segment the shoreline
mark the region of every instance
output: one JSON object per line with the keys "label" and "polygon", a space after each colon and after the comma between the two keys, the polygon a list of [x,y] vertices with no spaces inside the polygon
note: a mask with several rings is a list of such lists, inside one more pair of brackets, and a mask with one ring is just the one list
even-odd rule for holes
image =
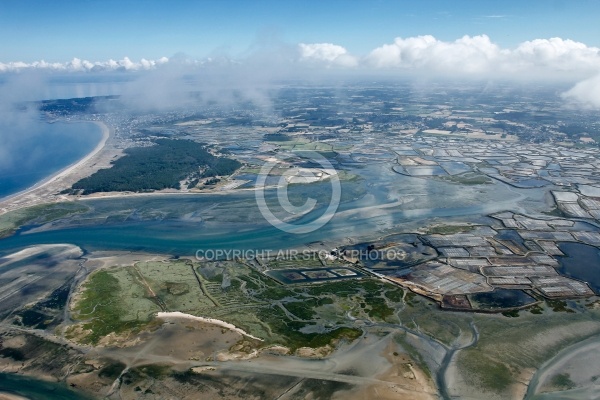
{"label": "shoreline", "polygon": [[[65,167],[48,177],[47,177],[30,187],[0,199],[0,204],[8,201],[12,201],[19,197],[24,196],[30,193],[56,181],[57,180],[66,176],[79,167],[88,161],[99,152],[103,149],[110,136],[110,129],[104,122],[98,121],[77,121],[82,122],[93,123],[101,129],[102,136],[99,142],[93,150],[82,158]],[[74,122],[69,122],[65,121],[65,123],[72,123]]]}
{"label": "shoreline", "polygon": [[28,400],[27,398],[19,395],[15,393],[1,389],[0,392],[0,400]]}
{"label": "shoreline", "polygon": [[[113,129],[108,125],[101,121],[77,121],[80,122],[92,123],[100,128],[102,136],[96,146],[88,153],[81,158],[28,188],[8,196],[0,199],[0,216],[9,212],[33,206],[61,201],[67,201],[72,200],[66,195],[57,193],[70,186],[77,178],[77,176],[81,171],[93,169],[95,164],[90,163],[94,160],[102,160],[102,155],[105,151],[113,133]],[[65,122],[68,123],[78,123],[76,122]]]}

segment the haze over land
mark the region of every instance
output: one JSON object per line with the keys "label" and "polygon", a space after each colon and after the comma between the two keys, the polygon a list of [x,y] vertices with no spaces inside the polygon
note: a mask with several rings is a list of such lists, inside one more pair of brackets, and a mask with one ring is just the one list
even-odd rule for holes
{"label": "haze over land", "polygon": [[[584,106],[600,107],[594,86],[600,71],[600,43],[594,29],[599,5],[593,1],[579,1],[576,6],[566,1],[534,1],[527,4],[459,1],[449,4],[442,1],[355,3],[351,6],[339,1],[308,5],[298,2],[265,1],[258,5],[235,0],[227,7],[207,2],[175,2],[166,8],[160,1],[131,1],[124,4],[109,0],[103,4],[59,2],[51,6],[39,1],[28,0],[20,6],[0,4],[0,35],[7,38],[0,61],[0,82],[12,82],[12,86],[2,85],[4,103],[8,92],[13,100],[57,98],[62,93],[54,89],[57,82],[69,82],[71,88],[79,91],[76,97],[127,93],[136,97],[135,106],[157,107],[181,102],[182,92],[201,90],[215,94],[210,98],[225,101],[227,92],[235,90],[258,102],[272,98],[265,93],[275,82],[298,80],[329,83],[333,77],[343,81],[366,78],[433,80],[535,81],[540,84],[563,83],[566,90],[580,82],[564,99]],[[54,28],[51,32],[40,28],[48,24]]]}
{"label": "haze over land", "polygon": [[516,85],[523,83],[554,86],[562,95],[565,104],[578,108],[600,109],[600,48],[558,37],[528,40],[513,48],[502,48],[486,35],[467,36],[451,41],[439,40],[430,35],[403,38],[399,37],[363,55],[353,55],[342,46],[331,43],[302,43],[295,45],[277,41],[258,44],[241,58],[224,55],[213,58],[195,59],[181,54],[152,60],[141,59],[135,62],[126,57],[120,60],[88,61],[76,58],[66,62],[7,62],[0,59],[0,132],[0,164],[9,162],[16,138],[29,135],[33,120],[37,118],[29,104],[27,113],[13,112],[27,101],[51,98],[81,97],[118,94],[132,111],[166,110],[215,102],[224,106],[249,101],[266,110],[272,109],[274,93],[282,83],[298,81],[339,86],[349,82],[376,79],[412,81],[414,85],[427,90],[428,82],[487,82],[491,91],[496,83],[512,82]]}
{"label": "haze over land", "polygon": [[[236,88],[241,91],[250,88],[257,88],[283,80],[328,78],[337,75],[344,79],[380,76],[390,79],[447,80],[532,81],[542,84],[584,82],[579,86],[589,86],[587,79],[596,79],[600,70],[600,49],[568,38],[532,38],[512,48],[503,48],[486,35],[466,36],[450,41],[440,40],[431,35],[395,38],[363,55],[354,55],[341,45],[327,42],[290,44],[275,40],[257,44],[245,56],[235,57],[224,54],[219,56],[196,59],[183,54],[151,60],[141,58],[138,62],[126,57],[119,60],[91,61],[74,58],[70,61],[49,63],[43,60],[31,62],[0,62],[0,70],[10,82],[14,73],[27,73],[39,79],[36,90],[41,95],[40,83],[64,73],[87,73],[74,79],[109,81],[111,72],[129,72],[130,76],[120,76],[126,80],[148,79],[154,81],[159,90],[166,85],[185,86],[186,90],[203,89]],[[589,101],[579,88],[570,92],[570,96],[585,103]],[[140,89],[141,84],[131,90]],[[595,100],[592,105],[599,106]],[[147,75],[143,71],[152,71]]]}

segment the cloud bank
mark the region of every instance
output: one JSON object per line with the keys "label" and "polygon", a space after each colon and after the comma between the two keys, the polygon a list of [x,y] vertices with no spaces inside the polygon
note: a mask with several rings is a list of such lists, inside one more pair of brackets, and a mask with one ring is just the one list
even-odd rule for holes
{"label": "cloud bank", "polygon": [[163,57],[157,60],[148,60],[143,58],[138,62],[131,61],[127,56],[120,60],[116,61],[111,59],[107,61],[99,61],[93,62],[74,58],[70,61],[65,63],[50,63],[43,60],[30,63],[20,62],[12,62],[4,63],[0,62],[0,72],[19,72],[25,70],[42,70],[60,72],[91,72],[114,71],[132,71],[149,70],[169,62],[168,57]]}
{"label": "cloud bank", "polygon": [[559,38],[539,39],[524,42],[514,49],[503,49],[492,42],[487,35],[466,36],[451,42],[441,41],[430,35],[407,38],[396,38],[393,43],[384,45],[373,50],[365,59],[365,64],[378,69],[393,69],[426,71],[430,73],[453,75],[470,75],[512,77],[529,77],[542,75],[546,78],[567,79],[577,78],[600,71],[600,48],[590,47],[582,43]]}
{"label": "cloud bank", "polygon": [[[294,54],[286,55],[288,63],[300,67],[317,67],[373,71],[384,70],[454,75],[509,76],[537,76],[541,73],[546,77],[563,78],[588,77],[600,71],[600,49],[583,43],[561,38],[539,39],[524,42],[512,49],[504,49],[493,43],[487,35],[465,36],[454,41],[443,41],[429,35],[404,38],[398,37],[391,43],[380,46],[363,56],[353,55],[343,46],[331,43],[299,43]],[[44,70],[66,72],[139,71],[155,69],[178,60],[165,57],[155,60],[142,59],[135,62],[126,57],[121,60],[95,61],[82,60],[77,58],[64,63],[49,63],[42,60],[30,63],[18,62],[0,62],[0,72],[17,72],[25,70]],[[215,62],[215,59],[197,60],[187,59],[186,63],[194,65],[207,65]],[[230,59],[231,63],[242,64],[249,61],[256,62],[256,56],[252,55],[243,59]],[[264,62],[274,61],[268,59],[279,57],[272,53],[266,53]]]}
{"label": "cloud bank", "polygon": [[327,66],[350,67],[357,67],[359,63],[357,58],[349,54],[345,48],[341,46],[329,43],[322,43],[306,44],[302,43],[299,44],[300,54],[300,61],[322,63]]}
{"label": "cloud bank", "polygon": [[152,85],[157,90],[163,90],[166,98],[177,99],[180,90],[174,91],[173,87],[182,84],[182,77],[193,76],[204,90],[222,91],[222,85],[244,88],[243,93],[255,90],[253,97],[258,96],[255,87],[263,87],[276,80],[295,79],[311,79],[318,76],[371,74],[386,77],[408,77],[465,79],[519,80],[523,81],[579,83],[564,95],[565,100],[600,109],[599,87],[600,77],[600,48],[568,39],[555,38],[526,41],[513,48],[503,48],[494,43],[487,35],[465,36],[453,41],[443,41],[429,35],[404,38],[395,38],[392,43],[382,45],[363,55],[353,55],[342,45],[331,43],[303,43],[292,45],[277,42],[259,47],[239,58],[235,58],[225,55],[199,60],[181,56],[165,57],[154,60],[142,59],[136,62],[126,57],[120,60],[90,61],[76,58],[65,63],[33,62],[0,62],[0,74],[19,74],[24,72],[51,73],[85,73],[90,74],[111,72],[140,73],[140,85]]}
{"label": "cloud bank", "polygon": [[600,109],[600,74],[585,80],[578,83],[571,89],[563,94],[562,97],[567,100],[583,106],[586,108],[596,109]]}

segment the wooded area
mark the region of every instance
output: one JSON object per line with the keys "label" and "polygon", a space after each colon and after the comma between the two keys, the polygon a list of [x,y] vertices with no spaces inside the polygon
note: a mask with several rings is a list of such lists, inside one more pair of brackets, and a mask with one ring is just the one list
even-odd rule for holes
{"label": "wooded area", "polygon": [[187,178],[191,180],[216,176],[229,175],[242,165],[238,161],[224,157],[217,157],[207,151],[205,144],[187,140],[156,139],[154,146],[134,148],[125,150],[126,155],[114,162],[112,168],[99,170],[89,177],[80,180],[72,186],[72,190],[83,190],[82,195],[97,192],[126,191],[140,192],[159,190],[170,188],[179,189],[181,181]]}

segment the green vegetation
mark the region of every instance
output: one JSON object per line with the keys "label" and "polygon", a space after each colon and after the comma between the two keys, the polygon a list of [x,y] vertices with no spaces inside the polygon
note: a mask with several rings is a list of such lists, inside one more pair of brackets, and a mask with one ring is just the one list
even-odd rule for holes
{"label": "green vegetation", "polygon": [[529,310],[532,314],[536,314],[538,315],[543,314],[543,309],[537,304],[529,308]]}
{"label": "green vegetation", "polygon": [[408,289],[406,293],[405,300],[406,304],[410,307],[414,307],[415,306],[414,301],[416,301],[418,299],[417,295],[413,292],[409,290]]}
{"label": "green vegetation", "polygon": [[295,295],[294,291],[284,286],[280,286],[278,287],[270,287],[262,291],[256,295],[257,298],[263,300],[279,300],[286,297]]}
{"label": "green vegetation", "polygon": [[308,398],[316,400],[326,400],[336,398],[335,393],[343,391],[349,391],[353,389],[354,385],[348,383],[325,380],[313,379],[303,379],[298,388],[294,393],[299,398],[307,399]]}
{"label": "green vegetation", "polygon": [[325,297],[323,298],[311,298],[303,300],[296,302],[289,302],[285,303],[285,308],[290,312],[300,319],[307,320],[313,319],[316,314],[315,313],[314,308],[327,304],[332,304],[335,302],[330,298]]}
{"label": "green vegetation", "polygon": [[554,207],[552,210],[548,211],[543,211],[540,213],[550,216],[562,218],[565,218],[566,215],[557,207]]}
{"label": "green vegetation", "polygon": [[385,293],[385,297],[389,300],[395,303],[400,303],[402,300],[404,293],[404,291],[400,288],[396,288],[394,289],[388,289]]}
{"label": "green vegetation", "polygon": [[559,131],[564,133],[571,138],[576,139],[582,136],[586,136],[586,134],[590,136],[597,141],[600,139],[600,129],[592,124],[570,123],[572,124],[559,125]]}
{"label": "green vegetation", "polygon": [[439,225],[428,228],[428,234],[438,234],[447,235],[460,233],[464,233],[472,231],[476,227],[469,225]]}
{"label": "green vegetation", "polygon": [[[427,377],[431,378],[431,372],[421,353],[412,345],[406,340],[406,332],[401,334],[396,334],[394,337],[395,341],[402,346],[403,350],[408,354],[421,370],[425,373]],[[394,354],[396,356],[399,354],[395,351]]]}
{"label": "green vegetation", "polygon": [[469,384],[493,390],[495,392],[502,392],[506,390],[513,381],[511,370],[504,364],[484,355],[474,353],[474,352],[467,351],[461,355],[461,360],[471,366],[470,370],[471,372],[466,378]]}
{"label": "green vegetation", "polygon": [[554,376],[552,378],[550,382],[553,387],[563,389],[561,390],[566,390],[574,388],[576,386],[574,382],[570,379],[570,375],[567,373],[562,373]]}
{"label": "green vegetation", "polygon": [[[155,313],[162,311],[175,311],[204,316],[219,303],[209,295],[205,295],[202,282],[194,272],[192,263],[185,260],[174,260],[166,262],[139,262],[132,266],[107,269],[94,272],[83,285],[81,297],[73,307],[73,317],[80,322],[84,336],[77,339],[83,342],[94,344],[109,333],[126,334],[150,327],[153,323]],[[72,328],[70,336],[77,337],[78,331]]]}
{"label": "green vegetation", "polygon": [[280,284],[273,279],[267,276],[257,272],[253,270],[249,270],[248,274],[239,276],[240,280],[241,279],[247,278],[253,280],[261,285],[272,287],[280,287]]}
{"label": "green vegetation", "polygon": [[200,376],[196,373],[191,370],[192,369],[188,369],[184,371],[173,371],[171,375],[172,378],[181,383],[191,383],[198,379],[200,379]]}
{"label": "green vegetation", "polygon": [[44,308],[58,310],[62,310],[66,305],[73,281],[73,279],[70,279],[58,288],[53,291],[47,298],[37,304],[39,307]]}
{"label": "green vegetation", "polygon": [[69,99],[44,100],[39,102],[39,108],[41,112],[50,113],[57,115],[68,115],[86,113],[95,109],[96,103],[100,101],[113,100],[118,98],[118,96],[96,96],[94,97],[73,98]]}
{"label": "green vegetation", "polygon": [[469,172],[458,175],[440,176],[439,175],[438,179],[454,183],[465,185],[473,185],[492,184],[494,180],[485,175]]}
{"label": "green vegetation", "polygon": [[134,376],[149,377],[153,379],[160,379],[164,377],[169,375],[171,371],[171,367],[167,365],[153,364],[149,364],[129,369],[128,373]]}
{"label": "green vegetation", "polygon": [[215,156],[208,152],[205,144],[184,140],[157,139],[154,146],[128,149],[124,151],[127,155],[113,162],[112,168],[99,170],[94,174],[75,183],[71,188],[75,191],[80,191],[84,194],[99,192],[124,191],[143,192],[170,188],[179,189],[181,181],[188,179],[193,180],[201,178],[232,174],[241,165],[238,161],[228,158]]}
{"label": "green vegetation", "polygon": [[210,186],[215,185],[220,182],[220,179],[216,178],[211,178],[207,180],[204,183],[205,186]]}
{"label": "green vegetation", "polygon": [[27,358],[23,352],[18,349],[5,347],[6,348],[0,348],[0,357],[10,358],[16,361],[23,361],[27,360]]}
{"label": "green vegetation", "polygon": [[368,292],[364,297],[367,304],[368,310],[367,312],[368,316],[374,319],[384,321],[389,317],[394,314],[394,308],[388,307],[386,300],[376,293]]}
{"label": "green vegetation", "polygon": [[24,225],[41,224],[49,222],[75,214],[82,213],[90,209],[83,204],[76,202],[61,202],[59,203],[54,203],[34,206],[9,212],[0,216],[0,238],[6,237],[11,235],[20,227]]}
{"label": "green vegetation", "polygon": [[100,378],[101,377],[105,377],[113,380],[120,376],[123,371],[126,367],[125,363],[119,362],[111,362],[102,368],[101,368],[98,374]]}
{"label": "green vegetation", "polygon": [[47,326],[44,323],[48,317],[44,314],[39,312],[34,309],[28,309],[23,311],[18,314],[21,318],[21,324],[27,327],[32,327],[36,329],[43,329]]}
{"label": "green vegetation", "polygon": [[39,329],[47,329],[50,327],[58,325],[62,320],[63,315],[61,312],[64,308],[68,299],[73,279],[69,279],[45,298],[32,305],[29,305],[15,312],[16,319],[12,324]]}
{"label": "green vegetation", "polygon": [[124,331],[141,327],[148,320],[123,320],[122,317],[126,312],[122,304],[119,300],[120,289],[119,280],[113,276],[109,270],[102,270],[93,274],[85,285],[85,289],[83,293],[82,298],[77,304],[75,309],[76,313],[75,317],[79,319],[92,318],[83,323],[83,329],[89,330],[89,334],[82,340],[85,343],[97,344],[101,338],[111,333],[120,333]]}
{"label": "green vegetation", "polygon": [[[545,312],[539,316],[522,312],[519,318],[505,318],[484,314],[472,314],[473,321],[479,332],[479,339],[476,345],[460,351],[456,359],[461,378],[467,380],[468,384],[486,391],[493,391],[506,397],[508,394],[506,386],[519,380],[521,372],[526,369],[538,369],[542,364],[562,350],[600,332],[600,323],[595,315],[580,313],[561,313]],[[459,316],[446,313],[444,318],[453,320]],[[531,332],[527,336],[522,333]]]}
{"label": "green vegetation", "polygon": [[299,143],[293,146],[293,151],[317,151],[319,152],[328,158],[333,158],[338,154],[332,151],[333,147],[330,143],[316,142],[310,142],[308,143]]}
{"label": "green vegetation", "polygon": [[199,183],[200,179],[199,178],[195,178],[190,181],[187,186],[187,189],[191,189],[196,187]]}
{"label": "green vegetation", "polygon": [[546,304],[547,303],[549,307],[551,307],[554,312],[561,312],[574,313],[574,310],[571,309],[567,307],[567,305],[566,301],[562,300],[546,300]]}
{"label": "green vegetation", "polygon": [[308,294],[312,296],[319,296],[325,294],[333,294],[339,296],[345,296],[356,293],[360,291],[371,292],[379,291],[385,288],[396,288],[390,284],[385,283],[372,279],[362,279],[360,280],[344,280],[325,283],[311,286],[307,291]]}
{"label": "green vegetation", "polygon": [[[471,316],[466,314],[452,313],[439,309],[434,303],[428,299],[412,294],[416,297],[411,301],[412,306],[406,307],[398,312],[400,320],[405,321],[408,327],[419,331],[449,346],[454,344],[459,338],[471,335],[472,329],[469,324]],[[413,292],[407,292],[407,298],[409,293]]]}
{"label": "green vegetation", "polygon": [[345,339],[351,341],[363,335],[360,329],[345,327],[339,327],[328,332],[324,333],[302,333],[300,330],[308,325],[302,322],[290,321],[282,310],[277,307],[260,308],[257,313],[260,320],[268,324],[274,335],[267,343],[282,344],[290,348],[292,352],[301,347],[311,347],[315,348],[328,345],[337,340]]}
{"label": "green vegetation", "polygon": [[590,309],[594,309],[598,306],[600,305],[600,300],[596,300],[586,304],[586,308]]}
{"label": "green vegetation", "polygon": [[[141,382],[151,380],[161,380],[168,376],[173,376],[173,371],[169,365],[153,364],[147,364],[145,365],[133,367],[127,370],[121,377],[123,385],[134,385]],[[141,386],[136,386],[133,390],[137,392],[141,391]],[[148,388],[144,393],[152,393]]]}
{"label": "green vegetation", "polygon": [[519,317],[519,310],[508,310],[510,311],[506,311],[502,312],[502,316],[503,315],[506,317],[514,318]]}
{"label": "green vegetation", "polygon": [[[353,327],[353,321],[348,319],[348,312],[363,320],[396,322],[396,304],[402,301],[403,290],[394,285],[371,278],[353,279],[303,286],[285,286],[243,264],[231,261],[198,265],[186,260],[174,260],[166,262],[139,262],[132,266],[100,270],[91,275],[83,286],[81,295],[73,307],[73,317],[80,323],[69,331],[69,336],[81,342],[96,344],[110,332],[125,337],[152,324],[154,314],[159,311],[178,311],[194,315],[215,318],[231,323],[264,340],[265,345],[280,344],[294,351],[301,347],[320,347],[333,344],[339,340],[353,340],[362,335],[362,330]],[[324,328],[321,321],[327,321]]]}

